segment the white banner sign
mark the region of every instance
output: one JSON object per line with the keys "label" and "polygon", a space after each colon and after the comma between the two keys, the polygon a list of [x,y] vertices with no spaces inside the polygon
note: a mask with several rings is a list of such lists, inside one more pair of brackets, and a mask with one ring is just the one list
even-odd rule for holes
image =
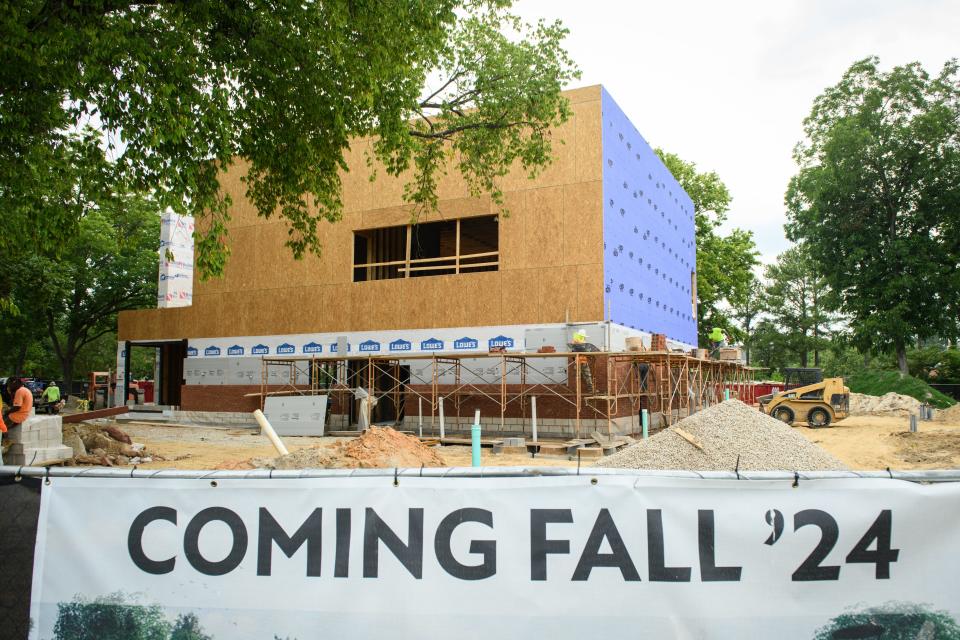
{"label": "white banner sign", "polygon": [[175,627],[218,640],[345,638],[573,638],[955,638],[960,628],[960,484],[923,485],[893,480],[853,479],[782,481],[695,480],[660,477],[586,475],[542,478],[430,478],[356,477],[258,480],[54,478],[43,489],[32,597],[33,638],[65,639],[83,624],[87,637],[169,638]]}

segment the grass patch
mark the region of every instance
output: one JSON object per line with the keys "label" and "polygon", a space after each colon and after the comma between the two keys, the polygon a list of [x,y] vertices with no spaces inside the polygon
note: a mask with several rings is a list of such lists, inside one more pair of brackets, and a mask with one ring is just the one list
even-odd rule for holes
{"label": "grass patch", "polygon": [[955,401],[950,397],[932,388],[925,382],[909,375],[905,376],[896,371],[879,371],[871,370],[860,372],[845,378],[845,382],[852,392],[877,396],[892,392],[912,397],[929,403],[936,408],[943,409],[954,405]]}

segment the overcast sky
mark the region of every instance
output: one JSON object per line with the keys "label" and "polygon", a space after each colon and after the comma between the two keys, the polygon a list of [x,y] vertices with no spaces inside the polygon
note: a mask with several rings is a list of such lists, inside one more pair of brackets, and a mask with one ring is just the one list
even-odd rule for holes
{"label": "overcast sky", "polygon": [[560,18],[571,32],[566,46],[584,74],[576,86],[603,84],[651,144],[676,153],[705,170],[716,170],[733,194],[729,224],[752,230],[765,263],[789,246],[782,229],[785,218],[783,197],[789,178],[796,172],[791,150],[802,137],[802,119],[808,114],[814,98],[828,85],[835,84],[853,61],[876,54],[885,68],[917,60],[935,74],[949,57],[960,57],[960,0],[821,0],[709,1],[519,0],[515,9],[527,20]]}

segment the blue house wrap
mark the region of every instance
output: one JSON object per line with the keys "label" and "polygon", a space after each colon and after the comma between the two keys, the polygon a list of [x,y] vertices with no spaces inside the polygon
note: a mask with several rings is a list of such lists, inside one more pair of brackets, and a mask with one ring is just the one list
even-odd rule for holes
{"label": "blue house wrap", "polygon": [[666,334],[668,338],[695,346],[697,342],[697,324],[694,299],[696,264],[694,210],[692,201],[613,99],[604,88],[601,98],[603,168],[604,310],[608,320],[637,330]]}

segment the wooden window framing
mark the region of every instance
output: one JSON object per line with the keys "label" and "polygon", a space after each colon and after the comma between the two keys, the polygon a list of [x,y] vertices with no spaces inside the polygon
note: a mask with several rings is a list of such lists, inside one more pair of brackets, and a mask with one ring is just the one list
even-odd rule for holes
{"label": "wooden window framing", "polygon": [[[499,224],[494,217],[493,222],[496,226],[496,242],[497,250],[462,254],[461,231],[461,218],[455,220],[455,249],[453,255],[447,256],[420,258],[412,258],[412,242],[414,225],[408,224],[403,226],[403,235],[397,234],[398,227],[392,227],[357,231],[367,238],[366,262],[353,264],[354,281],[391,279],[417,277],[418,272],[424,275],[447,275],[476,272],[478,270],[499,270]],[[403,249],[403,259],[383,259],[386,257],[399,255],[401,245]],[[357,274],[362,268],[365,277],[358,279]]]}

